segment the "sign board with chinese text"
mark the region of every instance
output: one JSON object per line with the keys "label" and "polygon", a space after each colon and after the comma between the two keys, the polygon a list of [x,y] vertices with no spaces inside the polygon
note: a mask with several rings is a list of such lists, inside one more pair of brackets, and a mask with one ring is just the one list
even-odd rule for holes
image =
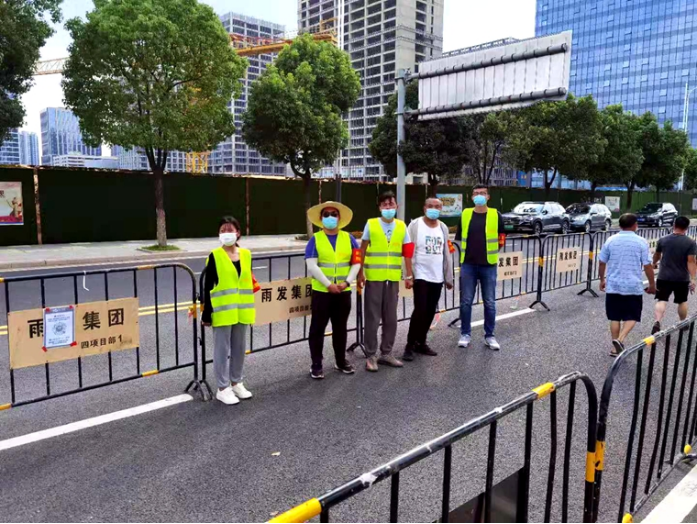
{"label": "sign board with chinese text", "polygon": [[658,241],[660,239],[656,238],[652,238],[654,239],[647,239],[648,245],[649,245],[649,249],[651,256],[653,256],[656,250]]}
{"label": "sign board with chinese text", "polygon": [[524,252],[512,252],[508,253],[499,253],[498,270],[498,274],[497,278],[499,281],[504,280],[519,279],[523,277],[523,267],[525,259],[523,253]]}
{"label": "sign board with chinese text", "polygon": [[557,253],[557,258],[556,269],[557,273],[562,273],[579,270],[581,266],[581,250],[577,247],[573,247],[571,248],[561,248]]}
{"label": "sign board with chinese text", "polygon": [[261,290],[255,294],[256,321],[254,325],[261,325],[284,321],[295,318],[300,318],[311,314],[312,281],[311,277],[288,280],[275,281],[267,283],[260,283]]}
{"label": "sign board with chinese text", "polygon": [[460,217],[463,210],[463,194],[437,194],[437,198],[441,200],[443,205],[443,208],[440,215],[442,217]]}
{"label": "sign board with chinese text", "polygon": [[16,311],[8,313],[8,329],[11,369],[16,369],[75,359],[80,357],[136,348],[139,344],[139,309],[137,297],[73,305],[74,313],[74,345],[52,349],[44,348],[44,309]]}
{"label": "sign board with chinese text", "polygon": [[24,220],[22,194],[22,186],[21,182],[0,182],[0,225],[24,225]]}
{"label": "sign board with chinese text", "polygon": [[75,311],[72,305],[59,308],[45,308],[43,322],[44,330],[44,343],[43,347],[44,351],[64,347],[76,345],[75,334]]}
{"label": "sign board with chinese text", "polygon": [[605,199],[605,204],[609,209],[612,213],[620,212],[621,201],[621,197],[614,197],[606,196]]}

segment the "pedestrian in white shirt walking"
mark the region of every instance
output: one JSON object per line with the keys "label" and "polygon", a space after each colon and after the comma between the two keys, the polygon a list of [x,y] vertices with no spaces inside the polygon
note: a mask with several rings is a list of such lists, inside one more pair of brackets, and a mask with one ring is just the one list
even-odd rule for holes
{"label": "pedestrian in white shirt walking", "polygon": [[442,210],[442,202],[436,198],[427,198],[424,207],[424,216],[412,221],[408,229],[409,236],[415,244],[413,260],[414,283],[413,287],[414,301],[414,310],[411,317],[406,347],[404,351],[403,360],[408,361],[414,360],[414,352],[435,357],[437,353],[427,345],[427,335],[435,315],[444,282],[448,290],[453,288],[453,266],[448,227],[438,219]]}

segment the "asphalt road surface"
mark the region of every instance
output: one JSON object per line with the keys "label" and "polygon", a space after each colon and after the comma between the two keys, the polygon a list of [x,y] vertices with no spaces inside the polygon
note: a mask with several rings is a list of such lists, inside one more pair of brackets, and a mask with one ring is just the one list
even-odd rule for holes
{"label": "asphalt road surface", "polygon": [[[528,313],[498,321],[497,335],[504,348],[497,353],[484,349],[482,327],[474,329],[474,343],[468,351],[455,348],[459,332],[446,326],[457,314],[447,312],[430,337],[439,357],[422,357],[400,370],[382,368],[376,375],[364,372],[360,354],[355,355],[359,371],[352,377],[332,372],[331,350],[325,349],[327,377],[323,382],[309,379],[309,356],[306,341],[247,356],[246,383],[256,397],[231,408],[216,402],[188,402],[0,451],[0,513],[6,521],[265,521],[277,513],[320,494],[539,385],[571,371],[585,371],[599,388],[612,361],[602,299],[576,296],[582,285],[543,294],[552,311]],[[176,396],[192,377],[191,367],[0,412],[0,446],[8,439]],[[599,521],[615,520],[634,389],[633,371],[627,368],[614,387]],[[441,497],[442,453],[407,469],[401,475],[400,520],[433,521],[438,517]],[[468,501],[484,489],[487,432],[479,432],[453,447],[452,508]],[[549,397],[535,405],[530,521],[541,521],[550,452]],[[164,366],[175,362],[174,305],[153,314],[153,308],[141,310],[141,370],[151,369],[157,362],[155,328],[159,329],[161,361]],[[580,388],[576,396],[575,422],[571,447],[570,521],[580,521],[585,459],[586,396]],[[522,467],[524,411],[508,416],[498,427],[495,483]],[[332,521],[386,521],[389,514],[389,483],[382,483],[332,510]],[[560,520],[561,473],[569,389],[558,392],[559,443],[552,520]],[[44,392],[44,368],[16,372],[17,398],[31,398]],[[41,306],[38,284],[11,284],[11,309]],[[181,364],[191,361],[193,332],[184,307],[177,313]],[[103,277],[87,276],[84,290],[81,276],[77,282],[80,302],[104,298]],[[105,357],[84,358],[83,373],[87,383],[108,378]],[[75,362],[51,365],[56,391],[75,383]],[[70,303],[75,283],[70,276],[46,291],[47,302]],[[153,270],[139,272],[138,290],[142,308],[154,305]],[[158,304],[174,304],[172,270],[158,270]],[[132,273],[109,277],[109,296],[132,296]],[[288,266],[256,259],[259,280],[285,278]],[[113,376],[129,376],[135,365],[133,352],[113,354]],[[522,311],[534,298],[526,295],[497,302],[499,316]],[[631,342],[638,342],[650,329],[651,298],[645,297],[645,321],[632,335]],[[191,298],[190,282],[178,271],[178,298],[183,304]],[[0,334],[0,368],[6,369],[7,337]],[[0,403],[9,399],[7,375],[0,377]],[[291,323],[290,338],[303,336],[303,321]],[[404,347],[407,324],[400,324],[396,347]],[[291,276],[304,273],[301,258],[291,262]],[[274,325],[274,335],[281,342],[287,333]],[[189,261],[194,272],[202,271],[202,262]],[[257,345],[268,341],[262,336],[263,327],[255,337]],[[481,306],[475,307],[474,320],[482,319]],[[666,323],[677,320],[672,306]]]}

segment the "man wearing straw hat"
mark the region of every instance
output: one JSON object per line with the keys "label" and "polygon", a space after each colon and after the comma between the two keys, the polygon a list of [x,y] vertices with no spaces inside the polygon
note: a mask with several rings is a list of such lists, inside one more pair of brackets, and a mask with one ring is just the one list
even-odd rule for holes
{"label": "man wearing straw hat", "polygon": [[309,343],[312,361],[311,379],[323,379],[323,348],[326,328],[330,319],[332,323],[332,339],[335,355],[335,369],[345,374],[353,374],[356,369],[346,360],[347,324],[351,309],[351,284],[357,277],[361,264],[361,254],[357,241],[348,233],[341,230],[351,222],[353,215],[352,210],[341,203],[329,201],[310,208],[308,214],[309,221],[320,229],[307,244],[305,256],[308,272],[312,278],[312,315],[309,336]]}

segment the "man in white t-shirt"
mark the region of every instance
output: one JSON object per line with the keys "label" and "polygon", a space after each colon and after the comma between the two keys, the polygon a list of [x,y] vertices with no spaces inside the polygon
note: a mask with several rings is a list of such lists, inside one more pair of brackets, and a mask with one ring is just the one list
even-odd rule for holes
{"label": "man in white t-shirt", "polygon": [[437,310],[442,288],[444,282],[448,290],[453,289],[453,266],[451,254],[452,245],[449,241],[449,232],[447,227],[439,218],[442,208],[442,202],[436,198],[427,198],[424,207],[424,216],[412,221],[408,228],[409,236],[415,246],[412,262],[414,278],[413,290],[414,298],[414,310],[412,314],[403,360],[410,361],[414,360],[414,353],[432,356],[438,355],[426,343],[427,335]]}

